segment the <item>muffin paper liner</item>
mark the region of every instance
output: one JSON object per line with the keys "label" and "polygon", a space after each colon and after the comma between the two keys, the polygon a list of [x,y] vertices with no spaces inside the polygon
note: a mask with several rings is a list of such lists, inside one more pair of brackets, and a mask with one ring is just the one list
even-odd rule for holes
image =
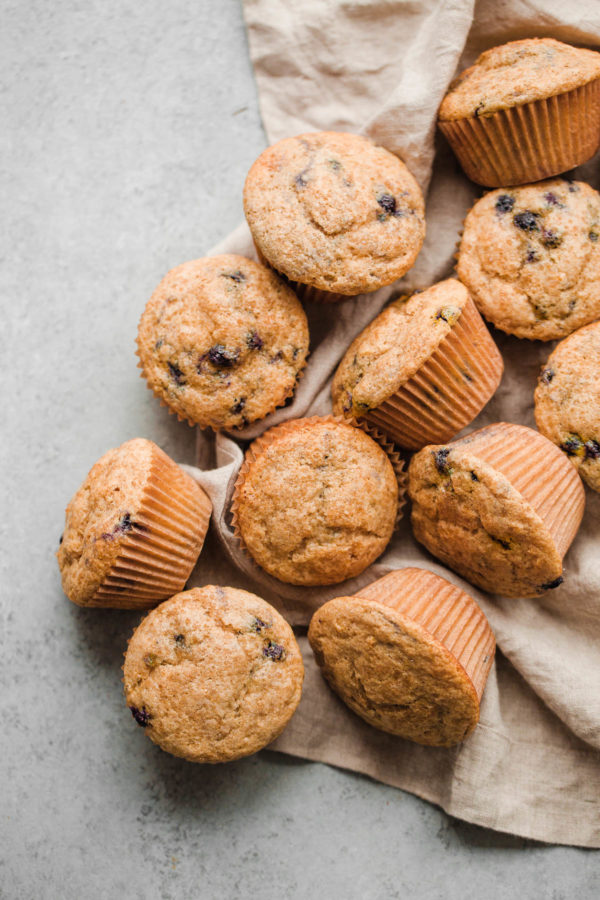
{"label": "muffin paper liner", "polygon": [[177,410],[171,407],[159,390],[152,385],[144,369],[139,347],[139,339],[136,337],[136,354],[138,358],[137,368],[141,370],[140,375],[147,387],[158,400],[161,406],[166,408],[170,415],[175,415],[180,422],[186,422],[191,427],[197,427],[203,430],[210,430],[216,434],[223,431],[236,433],[270,415],[285,405],[289,398],[294,395],[300,381],[304,374],[310,353],[309,351],[297,372],[295,382],[292,389],[281,400],[266,411],[260,418],[249,421],[247,425],[237,426],[224,426],[220,428],[210,425],[202,425],[190,418],[183,415]]}
{"label": "muffin paper liner", "polygon": [[544,522],[550,533],[561,557],[565,555],[576,534],[582,519],[585,502],[585,493],[582,481],[576,470],[558,447],[538,432],[524,426],[506,423],[498,423],[479,430],[455,442],[455,445],[465,445],[484,461],[498,470],[525,499]]}
{"label": "muffin paper liner", "polygon": [[486,617],[473,598],[461,589],[428,570],[411,567],[391,572],[359,591],[356,596],[381,603],[415,622],[448,651],[465,671],[473,685],[480,702],[495,652],[495,638]]}
{"label": "muffin paper liner", "polygon": [[371,410],[361,419],[379,428],[402,447],[418,450],[429,444],[441,443],[449,440],[473,420],[494,394],[500,382],[503,371],[503,358],[470,296],[458,320],[444,339],[416,373],[378,407]]}
{"label": "muffin paper liner", "polygon": [[358,296],[358,294],[352,295],[326,291],[315,288],[290,279],[269,262],[254,241],[254,247],[260,263],[273,271],[292,288],[301,301],[320,303],[335,303],[349,299],[353,296]]}
{"label": "muffin paper liner", "polygon": [[132,609],[146,609],[182,590],[199,556],[207,532],[212,509],[211,501],[199,485],[157,447],[151,461],[150,472],[133,528],[122,538],[119,555],[101,585],[86,606]]}
{"label": "muffin paper liner", "polygon": [[390,460],[398,485],[398,509],[396,523],[396,528],[402,517],[402,510],[406,502],[406,493],[408,478],[407,474],[404,470],[404,462],[392,443],[378,429],[366,427],[359,423],[335,416],[313,416],[308,418],[292,420],[275,426],[269,429],[261,436],[255,439],[247,449],[235,483],[231,504],[232,529],[242,548],[251,559],[252,557],[245,544],[239,526],[239,493],[251,466],[262,453],[275,441],[285,434],[298,430],[300,421],[303,424],[324,423],[341,424],[352,427],[357,427],[369,435],[384,451]]}
{"label": "muffin paper liner", "polygon": [[468,177],[476,183],[489,187],[500,187],[538,181],[564,172],[586,161],[594,155],[600,143],[600,78],[574,89],[554,96],[496,112],[488,116],[472,117],[438,123]]}

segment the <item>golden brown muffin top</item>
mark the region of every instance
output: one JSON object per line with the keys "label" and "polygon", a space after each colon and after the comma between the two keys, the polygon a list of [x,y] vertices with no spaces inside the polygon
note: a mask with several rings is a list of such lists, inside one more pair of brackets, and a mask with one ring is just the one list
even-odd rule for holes
{"label": "golden brown muffin top", "polygon": [[294,292],[272,271],[253,261],[237,255],[222,255],[187,262],[170,271],[155,290],[142,315],[138,333],[138,351],[144,374],[153,392],[181,417],[205,427],[216,429],[242,427],[267,415],[291,395],[308,353],[309,337],[306,315]]}
{"label": "golden brown muffin top", "polygon": [[479,719],[479,702],[474,686],[463,668],[451,653],[417,622],[382,603],[355,596],[337,598],[326,603],[312,617],[308,635],[317,662],[331,686],[351,709],[376,728],[426,745],[449,746],[461,741],[473,730]]}
{"label": "golden brown muffin top", "polygon": [[[558,481],[557,474],[564,475],[566,471],[554,446],[533,430],[520,426],[498,423],[444,446],[428,446],[414,456],[409,467],[409,495],[412,501],[412,523],[414,535],[433,554],[472,583],[488,591],[511,597],[534,597],[562,583],[562,559],[582,517],[584,500],[581,484],[575,476]],[[503,471],[517,465],[523,485],[519,491]],[[492,464],[485,460],[487,446],[495,445],[494,454],[503,461]]]}
{"label": "golden brown muffin top", "polygon": [[589,184],[556,178],[533,184],[491,191],[476,202],[467,215],[458,254],[457,273],[470,292],[480,312],[499,329],[522,338],[548,340],[559,338],[600,316],[600,196]]}
{"label": "golden brown muffin top", "polygon": [[398,508],[398,483],[390,460],[385,452],[372,438],[354,426],[328,418],[298,419],[272,429],[250,447],[236,489],[234,504],[237,528],[246,547],[257,563],[270,574],[284,582],[300,585],[321,585],[338,583],[359,574],[383,552],[393,532]]}
{"label": "golden brown muffin top", "polygon": [[369,326],[355,338],[343,358],[334,376],[332,384],[333,409],[336,414],[360,416],[381,404],[413,376],[443,341],[459,319],[469,296],[465,287],[455,279],[448,279],[423,291],[397,299],[381,312]]}
{"label": "golden brown muffin top", "polygon": [[64,591],[74,603],[84,604],[91,599],[121,552],[123,542],[129,533],[146,527],[144,520],[137,518],[150,473],[152,458],[156,452],[163,454],[159,447],[147,440],[138,438],[128,441],[103,455],[92,468],[81,486],[67,506],[65,528],[57,555]]}
{"label": "golden brown muffin top", "polygon": [[260,252],[277,270],[293,280],[327,291],[351,295],[374,290],[401,277],[414,263],[425,236],[424,201],[418,184],[402,161],[390,152],[357,135],[333,132],[305,134],[282,140],[265,150],[249,170],[244,189],[244,208],[250,229]]}
{"label": "golden brown muffin top", "polygon": [[124,686],[127,703],[135,719],[152,740],[168,752],[195,762],[212,763],[233,760],[254,753],[276,738],[290,719],[300,700],[304,670],[301,654],[291,628],[279,613],[265,601],[252,593],[228,587],[206,586],[181,593],[164,602],[144,618],[130,639],[124,663]]}
{"label": "golden brown muffin top", "polygon": [[559,343],[542,368],[535,394],[535,419],[540,432],[560,447],[574,465],[581,476],[593,490],[600,491],[600,322],[595,322],[575,332]]}
{"label": "golden brown muffin top", "polygon": [[600,53],[575,47],[550,38],[534,38],[515,41],[492,48],[481,54],[473,65],[465,70],[452,82],[440,108],[439,115],[440,120],[447,121],[468,117],[489,115],[499,110],[514,107],[572,90],[600,77]]}

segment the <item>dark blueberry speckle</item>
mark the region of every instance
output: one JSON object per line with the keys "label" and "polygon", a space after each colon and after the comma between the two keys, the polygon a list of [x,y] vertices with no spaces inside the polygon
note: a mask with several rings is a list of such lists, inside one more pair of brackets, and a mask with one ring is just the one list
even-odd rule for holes
{"label": "dark blueberry speckle", "polygon": [[246,276],[239,270],[229,273],[223,273],[223,277],[228,278],[232,280],[237,283],[241,283],[246,281]]}
{"label": "dark blueberry speckle", "polygon": [[507,194],[503,194],[498,197],[495,206],[496,212],[500,214],[504,214],[513,210],[515,199]]}
{"label": "dark blueberry speckle", "polygon": [[541,587],[542,590],[547,590],[554,589],[560,586],[564,581],[563,575],[549,582],[542,584]]}
{"label": "dark blueberry speckle", "polygon": [[537,262],[539,259],[539,257],[535,250],[530,247],[527,252],[526,258],[526,262],[529,263]]}
{"label": "dark blueberry speckle", "polygon": [[167,363],[169,373],[170,375],[177,385],[181,385],[185,384],[184,374],[180,368],[176,365],[170,362]]}
{"label": "dark blueberry speckle", "polygon": [[447,447],[443,449],[433,452],[434,460],[437,471],[441,474],[449,474],[448,458],[450,451]]}
{"label": "dark blueberry speckle", "polygon": [[304,173],[299,173],[301,174],[296,175],[294,180],[296,185],[299,189],[303,189],[307,186],[307,182],[304,176]]}
{"label": "dark blueberry speckle", "polygon": [[550,384],[554,377],[556,373],[552,368],[546,368],[541,372],[540,379],[541,383],[546,384]]}
{"label": "dark blueberry speckle", "polygon": [[471,480],[477,482],[479,481],[477,474],[473,471],[470,472],[471,478]]}
{"label": "dark blueberry speckle", "polygon": [[600,459],[600,445],[597,441],[593,440],[589,440],[585,442],[585,459]]}
{"label": "dark blueberry speckle", "polygon": [[269,360],[269,364],[273,364],[278,362],[282,359],[284,355],[282,351],[278,351],[277,353],[272,356]]}
{"label": "dark blueberry speckle", "polygon": [[254,617],[250,625],[250,630],[256,633],[261,633],[263,630],[271,627],[270,623],[267,623],[258,617]]}
{"label": "dark blueberry speckle", "polygon": [[183,646],[185,643],[185,637],[182,633],[175,635],[174,638],[175,643],[179,646]]}
{"label": "dark blueberry speckle", "polygon": [[254,350],[260,350],[263,346],[264,343],[262,339],[256,331],[247,334],[246,342],[249,349]]}
{"label": "dark blueberry speckle", "polygon": [[581,455],[583,448],[583,442],[578,436],[571,436],[561,443],[560,448],[570,456],[577,455]]}
{"label": "dark blueberry speckle", "polygon": [[150,724],[150,716],[148,712],[143,707],[141,710],[136,707],[129,707],[131,713],[138,725],[144,728]]}
{"label": "dark blueberry speckle", "polygon": [[133,530],[140,532],[148,531],[145,525],[132,521],[130,513],[126,512],[121,518],[113,530],[113,534],[125,534]]}
{"label": "dark blueberry speckle", "polygon": [[553,192],[548,192],[544,194],[544,199],[548,205],[557,207],[562,208],[565,206],[557,197]]}
{"label": "dark blueberry speckle", "polygon": [[590,230],[588,234],[589,239],[593,242],[597,242],[599,236],[598,232],[594,231],[595,230]]}
{"label": "dark blueberry speckle", "polygon": [[236,415],[242,412],[244,408],[246,403],[246,399],[242,397],[231,407],[232,414]]}
{"label": "dark blueberry speckle", "polygon": [[568,188],[569,192],[574,193],[578,192],[580,187],[576,184],[572,182],[570,182]]}
{"label": "dark blueberry speckle", "polygon": [[517,214],[513,217],[513,224],[520,229],[526,231],[534,231],[539,230],[538,219],[540,215],[529,211],[525,211]]}
{"label": "dark blueberry speckle", "polygon": [[381,194],[377,199],[378,204],[388,213],[392,216],[396,211],[396,199],[392,195],[388,194]]}
{"label": "dark blueberry speckle", "polygon": [[224,345],[218,344],[210,348],[207,355],[209,360],[215,367],[224,368],[232,367],[237,363],[239,356],[239,350],[228,350]]}
{"label": "dark blueberry speckle", "polygon": [[549,249],[554,249],[558,247],[562,244],[562,236],[556,232],[550,229],[543,229],[542,234],[541,241],[544,246]]}
{"label": "dark blueberry speckle", "polygon": [[286,655],[284,647],[269,640],[264,646],[262,652],[264,657],[271,659],[275,661],[280,661],[284,659]]}

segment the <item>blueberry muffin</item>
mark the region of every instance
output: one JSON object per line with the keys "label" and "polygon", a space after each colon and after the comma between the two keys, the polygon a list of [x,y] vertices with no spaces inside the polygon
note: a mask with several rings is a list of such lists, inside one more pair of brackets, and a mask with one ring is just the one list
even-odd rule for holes
{"label": "blueberry muffin", "polygon": [[333,410],[335,414],[362,419],[374,425],[403,447],[418,449],[429,443],[448,440],[473,420],[497,389],[503,370],[502,358],[465,287],[456,279],[448,279],[409,297],[402,297],[392,303],[353,341],[336,371],[332,385]]}
{"label": "blueberry muffin", "polygon": [[201,487],[153,442],[138,437],[109,451],[94,465],[67,507],[65,528],[57,555],[64,590],[69,599],[81,606],[145,609],[181,590],[190,575],[202,548],[211,515],[211,502]]}
{"label": "blueberry muffin", "polygon": [[391,153],[361,136],[335,132],[322,132],[284,139],[265,150],[250,169],[244,188],[244,205],[246,217],[260,256],[295,284],[301,297],[326,301],[373,291],[398,279],[412,267],[425,237],[424,202],[419,186],[402,161]]}
{"label": "blueberry muffin", "polygon": [[401,463],[393,456],[394,466],[385,450],[361,429],[329,416],[294,420],[271,429],[249,447],[236,483],[232,506],[234,528],[244,547],[258,564],[273,577],[290,584],[312,586],[338,583],[359,574],[383,552],[391,537],[399,511],[399,486],[394,464],[400,473]]}
{"label": "blueberry muffin", "polygon": [[563,558],[580,525],[585,501],[583,486],[576,472],[556,446],[536,431],[520,425],[499,423],[479,430],[447,445],[426,447],[413,457],[409,469],[409,495],[412,501],[412,523],[414,535],[429,551],[452,569],[480,588],[509,597],[537,597],[563,583]]}
{"label": "blueberry muffin", "polygon": [[375,728],[426,745],[447,747],[464,740],[474,729],[479,719],[480,702],[495,652],[494,636],[482,611],[470,596],[444,579],[424,569],[409,568],[391,572],[354,595],[333,599],[320,608],[311,619],[308,637],[317,662],[331,687],[354,712]]}
{"label": "blueberry muffin", "polygon": [[453,81],[440,107],[439,123],[468,177],[480,184],[494,187],[538,180],[562,173],[582,163],[594,155],[600,142],[600,54],[547,38],[535,38],[511,42],[486,51]]}
{"label": "blueberry muffin", "polygon": [[190,261],[171,270],[158,286],[147,305],[141,319],[138,334],[138,353],[143,374],[152,390],[179,418],[214,430],[239,428],[264,417],[291,396],[308,354],[309,336],[306,315],[293,291],[270,269],[241,256],[225,255]]}
{"label": "blueberry muffin", "polygon": [[600,322],[595,322],[575,332],[559,343],[542,369],[535,395],[535,416],[538,429],[565,453],[586,483],[596,491],[600,491]]}
{"label": "blueberry muffin", "polygon": [[123,667],[126,702],[135,720],[148,736],[165,751],[193,762],[216,763],[234,760],[254,753],[273,741],[282,731],[293,714],[300,700],[304,672],[301,654],[291,628],[276,610],[256,595],[229,587],[206,586],[178,594],[160,605],[145,617],[130,639]]}
{"label": "blueberry muffin", "polygon": [[490,192],[477,201],[467,215],[458,254],[457,273],[470,292],[481,313],[498,328],[517,337],[545,341],[563,337],[600,316],[600,195],[586,183],[554,179],[540,183]]}

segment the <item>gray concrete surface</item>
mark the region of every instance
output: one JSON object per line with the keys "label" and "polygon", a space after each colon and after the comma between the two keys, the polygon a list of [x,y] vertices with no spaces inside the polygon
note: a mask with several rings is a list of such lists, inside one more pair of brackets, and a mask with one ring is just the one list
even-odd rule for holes
{"label": "gray concrete surface", "polygon": [[161,410],[139,379],[133,350],[137,321],[151,290],[169,267],[203,253],[240,221],[243,176],[264,143],[240,6],[235,0],[136,2],[132,0],[65,0],[55,3],[3,1],[0,38],[2,150],[2,453],[1,581],[2,589],[0,756],[4,780],[0,799],[0,897],[12,899],[95,900],[102,898],[465,898],[597,898],[599,858],[594,852],[535,844],[450,820],[441,811],[406,794],[347,773],[265,752],[229,767],[197,767],[170,757],[142,738],[125,707],[120,684],[122,653],[137,614],[80,610],[63,598],[53,555],[62,529],[64,505],[98,455],[134,435],[151,436],[180,461],[193,460],[193,433]]}

